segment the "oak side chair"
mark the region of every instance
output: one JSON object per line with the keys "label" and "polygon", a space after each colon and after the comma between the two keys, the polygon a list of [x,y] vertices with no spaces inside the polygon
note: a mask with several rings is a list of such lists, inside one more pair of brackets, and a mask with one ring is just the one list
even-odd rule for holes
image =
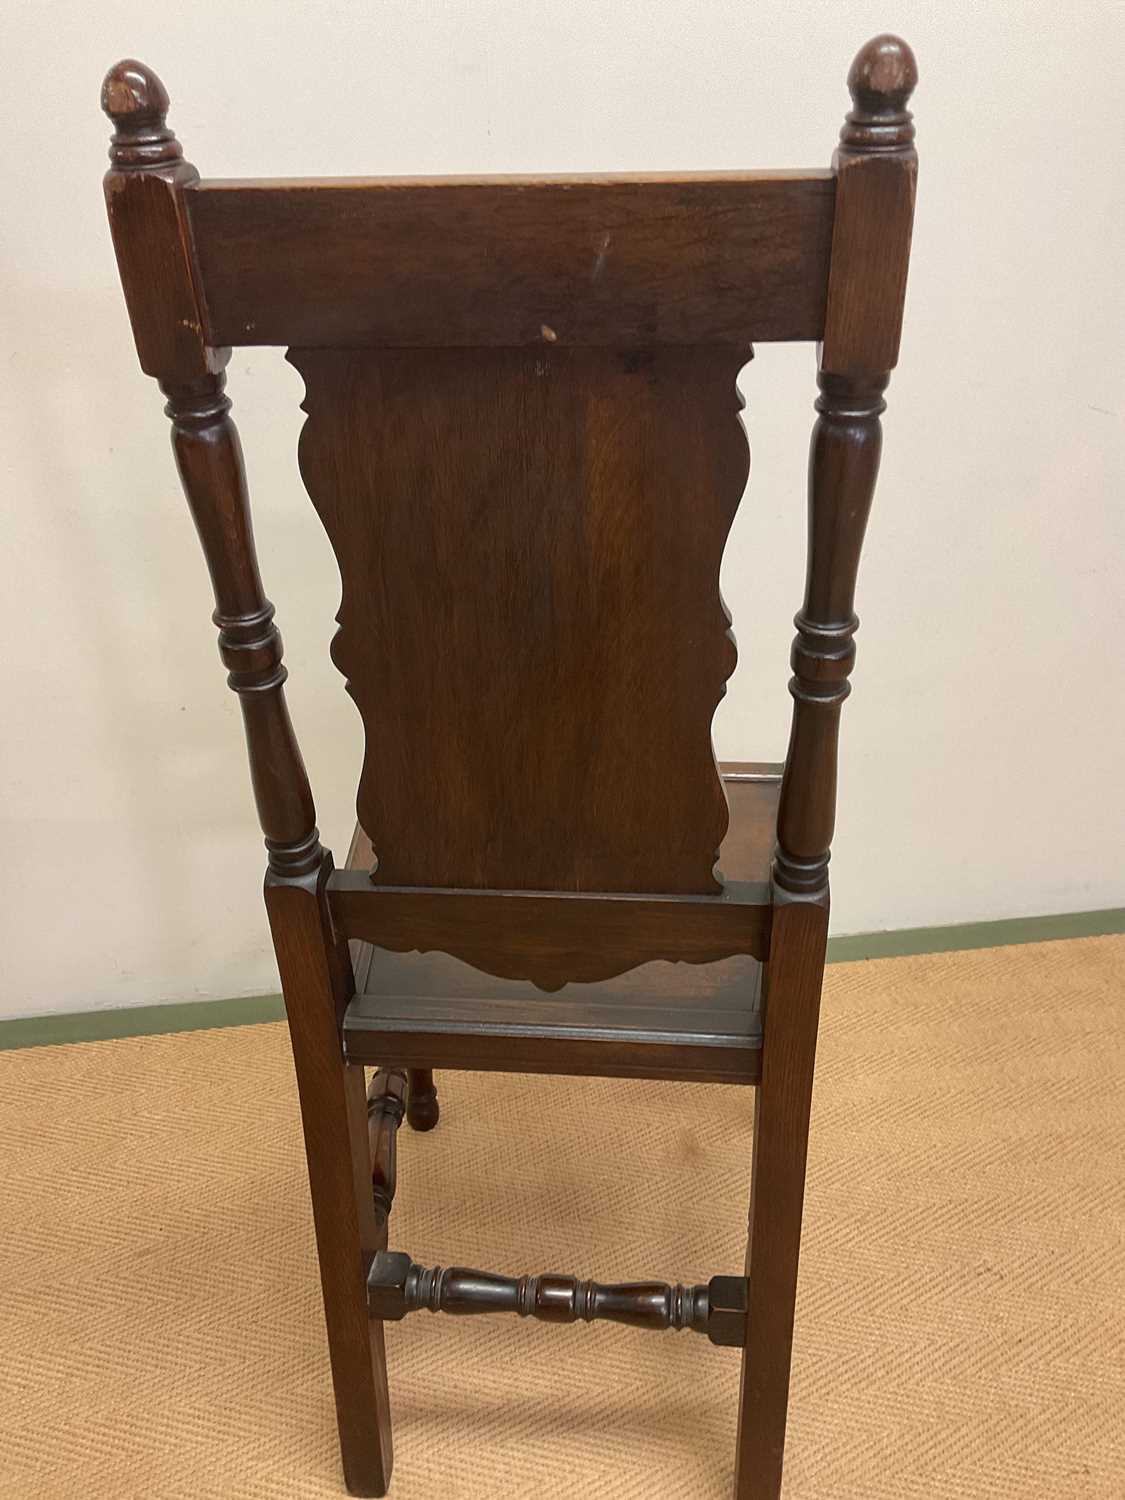
{"label": "oak side chair", "polygon": [[[392,1443],[382,1322],[416,1311],[513,1312],[554,1323],[607,1318],[645,1329],[690,1328],[743,1351],[735,1482],[737,1500],[777,1500],[781,1482],[811,1091],[826,940],[839,719],[854,658],[856,571],[880,456],[883,394],[898,354],[917,170],[909,103],[917,68],[906,43],[884,34],[862,48],[847,78],[853,102],[830,170],[676,176],[276,181],[201,180],[166,123],[167,93],[154,73],[132,60],[110,69],[101,100],[114,128],[104,192],[140,364],[165,392],[176,461],[213,581],[220,652],[243,712],[253,786],[268,854],[264,893],[284,992],[300,1097],[345,1480],[353,1495],[383,1496],[391,1477]],[[387,1245],[400,1121],[428,1130],[439,1118],[433,1067],[729,1082],[755,1088],[749,1243],[745,1271],[700,1285],[628,1284],[423,1267]],[[281,640],[258,574],[242,460],[222,374],[234,345],[283,345],[306,385],[299,468],[339,560],[343,594],[333,655],[364,720],[366,743],[352,850],[342,871],[319,841],[310,789],[285,704]],[[754,340],[818,342],[819,390],[810,459],[807,585],[792,652],[792,731],[784,766],[715,765],[710,723],[736,659],[718,568],[750,467],[735,381]]]}

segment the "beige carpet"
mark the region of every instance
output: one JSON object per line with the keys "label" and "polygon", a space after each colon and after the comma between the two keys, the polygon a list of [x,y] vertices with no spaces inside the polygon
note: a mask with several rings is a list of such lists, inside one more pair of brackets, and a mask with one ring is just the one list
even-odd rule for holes
{"label": "beige carpet", "polygon": [[[828,974],[814,1115],[785,1493],[787,1500],[1033,1500],[1125,1496],[1125,937],[836,966]],[[295,1092],[283,1027],[269,1026],[0,1054],[0,1493],[6,1498],[304,1497],[341,1495]],[[717,1087],[444,1075],[442,1127],[430,1137],[403,1132],[395,1243],[423,1258],[519,1269],[700,1279],[741,1264],[750,1152],[750,1094]],[[738,1357],[690,1334],[647,1335],[609,1327],[554,1329],[503,1319],[469,1321],[418,1316],[389,1334],[396,1427],[396,1499],[518,1496],[523,1500],[703,1500],[729,1493]]]}

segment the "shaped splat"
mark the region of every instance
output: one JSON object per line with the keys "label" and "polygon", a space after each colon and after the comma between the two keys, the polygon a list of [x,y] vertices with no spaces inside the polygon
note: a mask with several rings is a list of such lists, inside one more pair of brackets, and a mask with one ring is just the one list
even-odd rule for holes
{"label": "shaped splat", "polygon": [[718,579],[723,547],[747,478],[749,461],[735,380],[749,347],[619,351],[545,346],[536,350],[295,350],[288,355],[307,383],[299,466],[340,562],[343,592],[333,656],[363,717],[367,745],[357,811],[377,854],[376,882],[397,886],[707,894],[721,889],[712,870],[729,816],[711,744],[711,721],[736,659]]}

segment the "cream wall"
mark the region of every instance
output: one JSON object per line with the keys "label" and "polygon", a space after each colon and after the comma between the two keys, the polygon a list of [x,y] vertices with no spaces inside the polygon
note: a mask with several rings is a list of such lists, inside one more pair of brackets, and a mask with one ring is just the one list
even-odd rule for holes
{"label": "cream wall", "polygon": [[[342,4],[303,0],[144,5],[134,0],[10,7],[5,21],[4,176],[2,241],[4,572],[0,700],[6,713],[0,799],[4,838],[0,1015],[271,991],[277,982],[259,895],[263,859],[247,785],[237,712],[216,657],[205,573],[174,475],[159,395],[136,367],[100,200],[108,128],[97,107],[101,74],[119,55],[137,55],[160,71],[173,98],[171,121],[204,175],[683,169],[826,164],[846,105],[844,79],[852,53],[874,30],[899,29],[919,56],[920,195],[902,367],[891,386],[883,472],[860,582],[859,662],[844,728],[834,928],[848,932],[1110,906],[1125,903],[1123,477],[1121,10],[1115,3],[768,3],[445,0]],[[238,353],[229,376],[248,459],[264,575],[286,636],[293,706],[328,842],[345,845],[360,751],[358,721],[326,657],[338,589],[334,563],[295,473],[300,381],[275,350]],[[804,461],[813,392],[813,351],[764,346],[744,379],[755,467],[722,577],[743,652],[715,730],[726,757],[780,757],[788,730],[787,651],[803,573]]]}

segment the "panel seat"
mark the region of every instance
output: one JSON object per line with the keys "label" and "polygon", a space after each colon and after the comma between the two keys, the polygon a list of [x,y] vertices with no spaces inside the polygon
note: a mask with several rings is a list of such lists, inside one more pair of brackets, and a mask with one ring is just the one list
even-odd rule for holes
{"label": "panel seat", "polygon": [[[357,991],[344,1016],[344,1044],[350,1060],[411,1066],[689,1079],[754,1083],[760,1075],[761,1029],[761,964],[742,955],[703,965],[650,962],[615,978],[595,983],[570,985],[550,997],[528,982],[495,978],[441,952],[398,954],[359,941],[351,944]],[[727,880],[764,885],[768,879],[781,767],[730,762],[721,767],[731,813],[730,827],[721,849],[720,866]],[[357,827],[347,862],[350,869],[367,869],[373,861],[370,839]]]}

